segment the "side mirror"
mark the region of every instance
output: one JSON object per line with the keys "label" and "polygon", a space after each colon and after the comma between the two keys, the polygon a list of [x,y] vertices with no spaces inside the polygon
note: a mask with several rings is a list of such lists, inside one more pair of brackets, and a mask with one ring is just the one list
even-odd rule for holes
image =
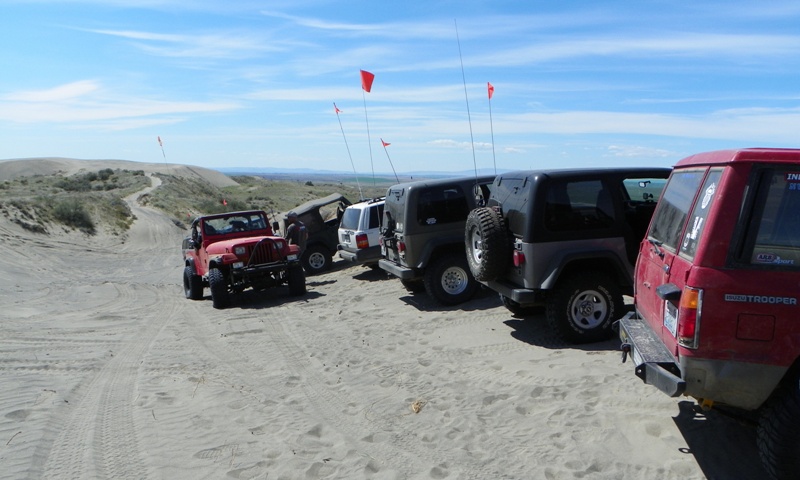
{"label": "side mirror", "polygon": [[276,232],[280,230],[280,227],[279,222],[275,221],[273,221],[272,224],[272,228],[274,232]]}

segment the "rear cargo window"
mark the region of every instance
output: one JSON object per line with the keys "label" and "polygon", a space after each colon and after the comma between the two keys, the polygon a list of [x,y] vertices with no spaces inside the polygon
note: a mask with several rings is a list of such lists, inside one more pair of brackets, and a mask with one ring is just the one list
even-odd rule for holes
{"label": "rear cargo window", "polygon": [[722,173],[722,169],[712,169],[709,173],[701,188],[700,195],[693,208],[689,223],[684,234],[684,238],[680,249],[680,253],[693,259],[702,236],[706,222],[707,217],[717,195],[719,181]]}
{"label": "rear cargo window", "polygon": [[614,224],[615,218],[614,205],[611,192],[605,188],[601,180],[589,180],[590,181],[554,182],[548,189],[545,205],[545,226],[551,231],[565,231],[586,230],[606,228]]}
{"label": "rear cargo window", "polygon": [[679,237],[686,222],[692,202],[696,195],[704,176],[705,170],[676,170],[672,174],[660,200],[652,221],[648,237],[659,242],[665,247],[675,252],[679,241]]}
{"label": "rear cargo window", "polygon": [[753,213],[750,218],[750,224],[747,230],[752,238],[746,244],[751,245],[744,253],[742,260],[753,265],[786,266],[800,267],[800,168],[785,168],[765,169],[760,172]]}
{"label": "rear cargo window", "polygon": [[361,210],[357,208],[347,208],[344,213],[340,222],[340,228],[354,230],[358,229]]}
{"label": "rear cargo window", "polygon": [[459,221],[463,222],[469,214],[469,208],[466,197],[461,187],[457,185],[451,186],[430,188],[420,192],[417,213],[417,220],[420,225],[434,225],[450,223]]}

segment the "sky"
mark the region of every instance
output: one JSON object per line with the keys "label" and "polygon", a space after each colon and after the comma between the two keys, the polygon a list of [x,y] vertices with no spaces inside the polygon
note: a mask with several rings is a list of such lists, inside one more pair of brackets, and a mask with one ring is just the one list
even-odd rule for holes
{"label": "sky", "polygon": [[[566,167],[633,166],[669,166],[694,152],[743,147],[800,147],[800,3],[793,1],[626,1],[410,0],[405,2],[297,0],[1,0],[0,17],[0,159],[43,157],[132,160],[208,167],[319,169],[348,173],[497,170]],[[375,75],[370,92],[362,89],[361,69]]]}

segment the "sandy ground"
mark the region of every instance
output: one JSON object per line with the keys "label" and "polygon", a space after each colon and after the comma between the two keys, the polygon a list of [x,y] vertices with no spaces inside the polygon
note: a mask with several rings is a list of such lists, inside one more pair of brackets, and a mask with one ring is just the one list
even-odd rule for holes
{"label": "sandy ground", "polygon": [[752,427],[716,413],[701,414],[688,399],[670,399],[633,376],[631,363],[621,364],[617,341],[575,347],[558,342],[541,318],[515,319],[489,291],[460,307],[440,308],[423,294],[412,295],[381,272],[337,263],[331,272],[308,279],[308,295],[289,298],[286,287],[237,297],[232,309],[213,310],[209,296],[203,301],[186,300],[182,292],[180,242],[185,233],[159,213],[137,205],[134,196],[128,199],[138,219],[124,238],[61,233],[48,236],[32,234],[0,219],[0,479],[120,479],[700,479],[762,478]]}

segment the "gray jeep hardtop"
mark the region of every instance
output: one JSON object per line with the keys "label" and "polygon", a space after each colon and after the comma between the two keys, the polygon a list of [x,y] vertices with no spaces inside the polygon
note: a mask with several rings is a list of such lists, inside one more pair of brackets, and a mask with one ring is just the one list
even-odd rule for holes
{"label": "gray jeep hardtop", "polygon": [[380,268],[401,279],[406,287],[413,291],[425,290],[441,304],[452,305],[471,299],[478,286],[466,265],[463,236],[465,222],[469,212],[483,202],[489,193],[488,187],[494,179],[494,175],[484,175],[453,178],[429,179],[394,185],[387,190],[381,232],[382,258],[379,263]]}
{"label": "gray jeep hardtop", "polygon": [[519,314],[532,313],[535,307],[545,306],[548,320],[564,340],[575,342],[589,342],[611,337],[610,325],[623,308],[622,295],[632,293],[632,276],[636,255],[670,168],[626,168],[530,170],[504,173],[496,177],[486,206],[470,213],[465,230],[465,241],[470,269],[477,280],[500,294],[504,304],[513,312]]}

